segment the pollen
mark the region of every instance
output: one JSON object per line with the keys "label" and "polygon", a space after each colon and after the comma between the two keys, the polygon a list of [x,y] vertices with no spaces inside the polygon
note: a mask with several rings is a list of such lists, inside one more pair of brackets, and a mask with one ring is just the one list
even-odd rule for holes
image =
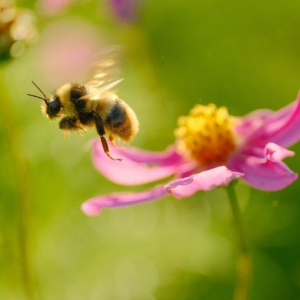
{"label": "pollen", "polygon": [[206,167],[219,164],[225,162],[236,147],[236,140],[234,130],[234,126],[236,122],[236,118],[229,115],[227,109],[224,107],[217,108],[214,104],[204,105],[198,104],[192,108],[188,116],[181,116],[178,120],[178,127],[175,131],[175,135],[178,141],[178,148],[181,153],[188,158],[198,162],[201,167]]}

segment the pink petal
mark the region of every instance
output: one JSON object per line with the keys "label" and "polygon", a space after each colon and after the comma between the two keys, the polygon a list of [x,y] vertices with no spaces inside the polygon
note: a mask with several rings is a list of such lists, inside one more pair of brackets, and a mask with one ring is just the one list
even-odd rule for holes
{"label": "pink petal", "polygon": [[236,127],[236,131],[239,135],[243,137],[253,133],[263,125],[267,118],[271,116],[273,112],[272,110],[262,109],[251,112],[247,115],[243,117],[240,117],[240,121],[237,125]]}
{"label": "pink petal", "polygon": [[287,147],[297,142],[300,138],[300,95],[299,93],[297,101],[294,102],[276,112],[271,113],[266,110],[263,110],[255,112],[250,115],[240,119],[241,123],[236,128],[237,133],[246,139],[247,144],[263,146],[269,142],[273,142],[281,145]]}
{"label": "pink petal", "polygon": [[298,100],[295,105],[291,107],[290,115],[286,117],[286,122],[283,123],[283,126],[279,127],[277,131],[274,132],[272,136],[270,136],[270,141],[277,143],[283,146],[288,147],[292,145],[300,140],[300,98],[299,100],[300,95],[299,94],[298,99]]}
{"label": "pink petal", "polygon": [[241,122],[236,126],[236,131],[237,129],[238,134],[242,135],[247,134],[245,135],[256,133],[256,130],[260,129],[265,123],[271,123],[278,120],[286,120],[287,116],[289,116],[292,110],[294,110],[297,104],[296,102],[293,102],[276,112],[273,111],[268,109],[260,109],[252,112],[243,117],[239,118]]}
{"label": "pink petal", "polygon": [[294,155],[294,152],[285,149],[273,143],[268,143],[265,148],[261,148],[261,154],[257,156],[246,155],[245,153],[241,153],[232,158],[229,164],[230,169],[245,173],[243,179],[249,184],[254,187],[262,190],[275,191],[283,189],[291,184],[297,179],[298,175],[289,169],[282,161],[285,157]]}
{"label": "pink petal", "polygon": [[164,189],[161,185],[153,188],[149,190],[141,192],[117,193],[112,194],[93,198],[87,201],[82,204],[81,208],[84,213],[88,215],[95,215],[99,214],[102,208],[113,208],[125,206],[133,205],[154,200],[162,197],[166,195],[166,191]]}
{"label": "pink petal", "polygon": [[284,158],[294,156],[295,153],[292,151],[286,149],[274,143],[268,143],[265,148],[265,157],[269,160],[273,162],[281,162]]}
{"label": "pink petal", "polygon": [[222,186],[227,185],[233,180],[242,176],[244,174],[236,172],[233,172],[224,166],[220,166],[191,176],[175,180],[171,182],[165,186],[166,191],[172,194],[178,198],[187,197],[192,195],[198,191],[204,191],[212,189],[218,186]]}
{"label": "pink petal", "polygon": [[174,165],[174,164],[183,162],[183,158],[182,157],[176,150],[174,146],[169,146],[164,152],[150,151],[138,149],[139,148],[129,147],[123,148],[121,147],[117,149],[121,155],[135,162],[152,164],[167,165]]}
{"label": "pink petal", "polygon": [[[111,156],[115,158],[121,158],[123,162],[114,161],[107,157],[103,150],[100,142],[95,142],[94,147],[93,162],[98,171],[102,173],[107,178],[116,183],[126,185],[137,185],[147,183],[165,178],[171,175],[184,172],[194,167],[194,163],[185,163],[182,158],[176,152],[174,148],[170,148],[163,152],[154,152],[144,151],[128,147],[121,148],[117,148],[113,146],[110,146]],[[145,163],[152,163],[156,165],[149,165]]]}

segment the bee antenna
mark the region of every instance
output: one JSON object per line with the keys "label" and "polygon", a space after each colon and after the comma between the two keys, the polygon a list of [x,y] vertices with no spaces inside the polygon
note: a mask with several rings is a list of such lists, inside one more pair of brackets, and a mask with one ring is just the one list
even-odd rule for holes
{"label": "bee antenna", "polygon": [[36,96],[31,94],[27,94],[27,95],[35,97],[43,100],[48,107],[48,103],[49,101],[45,94],[37,84],[33,81],[31,81],[36,88],[41,92],[44,97],[44,98]]}
{"label": "bee antenna", "polygon": [[31,94],[26,94],[29,96],[33,97],[38,98],[44,101],[47,106],[48,106],[48,101],[47,103],[46,99],[42,98],[42,97]]}

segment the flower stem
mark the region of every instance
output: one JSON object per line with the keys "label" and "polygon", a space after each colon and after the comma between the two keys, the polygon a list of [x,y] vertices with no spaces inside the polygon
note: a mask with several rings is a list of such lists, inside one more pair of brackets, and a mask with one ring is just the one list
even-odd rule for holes
{"label": "flower stem", "polygon": [[241,217],[241,212],[239,206],[235,189],[236,182],[234,180],[227,188],[227,192],[233,216],[236,231],[238,248],[239,252],[239,257],[237,261],[237,283],[235,288],[233,300],[247,300],[249,297],[249,293],[251,281],[251,259],[246,245],[245,236],[242,224]]}
{"label": "flower stem", "polygon": [[[17,230],[18,234],[17,237],[20,273],[21,277],[24,295],[27,300],[35,299],[33,284],[33,279],[29,243],[29,205],[31,198],[31,191],[29,181],[29,176],[27,168],[27,164],[22,152],[22,148],[20,144],[20,140],[18,128],[16,124],[14,107],[12,102],[6,89],[6,83],[0,73],[0,81],[2,97],[0,103],[0,116],[5,140],[9,153],[10,162],[13,170],[15,189],[15,194],[17,222]],[[4,64],[0,65],[3,69]]]}

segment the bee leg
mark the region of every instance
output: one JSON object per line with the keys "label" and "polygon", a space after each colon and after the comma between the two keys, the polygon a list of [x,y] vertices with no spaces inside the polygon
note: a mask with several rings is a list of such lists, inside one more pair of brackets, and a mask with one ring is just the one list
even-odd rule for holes
{"label": "bee leg", "polygon": [[98,114],[94,112],[93,115],[96,127],[96,129],[98,133],[99,134],[103,149],[105,153],[110,159],[115,160],[122,161],[122,159],[116,159],[111,156],[109,152],[109,147],[107,141],[104,136],[105,134],[105,132],[102,119],[101,118]]}
{"label": "bee leg", "polygon": [[115,142],[114,137],[110,135],[109,138],[110,143],[114,146],[116,146]]}
{"label": "bee leg", "polygon": [[67,139],[69,138],[69,131],[65,130],[64,131],[64,138]]}
{"label": "bee leg", "polygon": [[77,119],[76,118],[64,117],[59,123],[59,128],[63,130],[64,130],[64,136],[66,139],[69,138],[69,134],[68,130],[77,130],[78,133],[79,131],[84,129],[82,128],[76,124]]}
{"label": "bee leg", "polygon": [[104,136],[100,136],[101,141],[103,149],[105,153],[109,158],[113,160],[122,161],[122,159],[116,158],[118,159],[113,158],[109,153],[109,147],[107,141]]}
{"label": "bee leg", "polygon": [[84,129],[76,124],[77,120],[76,118],[66,117],[64,117],[59,123],[59,128],[63,130],[82,130]]}
{"label": "bee leg", "polygon": [[120,149],[121,148],[120,145],[116,145],[114,136],[111,136],[110,134],[109,139],[110,143],[114,146],[114,148]]}
{"label": "bee leg", "polygon": [[83,133],[87,131],[82,128],[79,129],[77,129],[77,134],[82,137],[83,136],[85,135]]}

